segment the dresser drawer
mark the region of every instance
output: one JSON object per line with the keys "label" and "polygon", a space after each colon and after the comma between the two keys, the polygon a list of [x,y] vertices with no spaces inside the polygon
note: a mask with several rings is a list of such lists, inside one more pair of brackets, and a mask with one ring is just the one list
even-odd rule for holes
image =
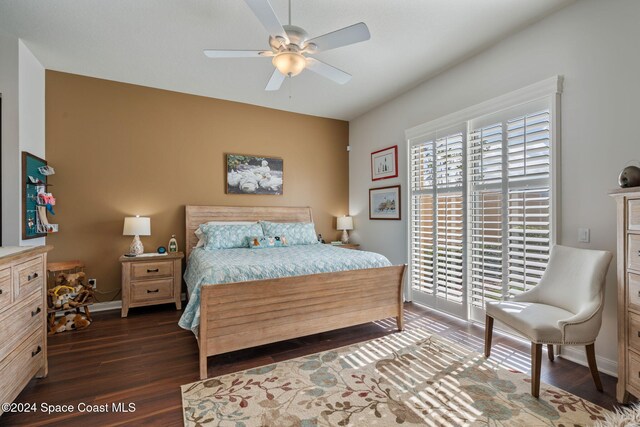
{"label": "dresser drawer", "polygon": [[22,389],[44,364],[44,335],[41,329],[28,336],[28,337],[19,344],[11,354],[0,362],[0,383],[3,385],[0,388],[0,402],[12,402]]}
{"label": "dresser drawer", "polygon": [[0,360],[7,356],[23,337],[27,336],[31,331],[40,330],[41,334],[44,327],[44,315],[45,310],[42,289],[26,297],[24,300],[12,305],[11,307],[0,314],[0,344]]}
{"label": "dresser drawer", "polygon": [[138,263],[133,263],[131,270],[132,280],[163,277],[173,277],[173,261],[168,260],[166,261],[161,261]]}
{"label": "dresser drawer", "polygon": [[640,230],[640,199],[633,199],[628,201],[627,210],[628,208],[628,230]]}
{"label": "dresser drawer", "polygon": [[0,270],[0,312],[7,308],[11,304],[12,300],[12,292],[11,271],[10,267]]}
{"label": "dresser drawer", "polygon": [[640,275],[631,273],[629,273],[627,280],[627,295],[628,307],[636,310],[640,311]]}
{"label": "dresser drawer", "polygon": [[634,349],[640,353],[640,316],[629,312],[628,315],[628,339],[629,347]]}
{"label": "dresser drawer", "polygon": [[43,281],[45,277],[43,259],[42,255],[14,266],[14,280],[15,284],[14,289],[15,295],[13,300],[17,300],[39,288],[43,288]]}
{"label": "dresser drawer", "polygon": [[173,298],[174,294],[174,283],[173,278],[166,278],[168,279],[147,280],[139,282],[131,282],[131,299],[133,303],[145,302],[157,300],[164,300]]}
{"label": "dresser drawer", "polygon": [[640,271],[640,235],[628,235],[628,268],[633,270]]}

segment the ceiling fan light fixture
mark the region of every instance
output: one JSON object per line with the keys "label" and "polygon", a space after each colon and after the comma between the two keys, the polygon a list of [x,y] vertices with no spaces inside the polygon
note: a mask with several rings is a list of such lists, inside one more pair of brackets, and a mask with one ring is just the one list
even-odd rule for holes
{"label": "ceiling fan light fixture", "polygon": [[278,54],[273,58],[272,62],[274,66],[278,69],[280,73],[287,76],[292,77],[297,75],[304,70],[306,63],[305,57],[299,53],[287,51]]}

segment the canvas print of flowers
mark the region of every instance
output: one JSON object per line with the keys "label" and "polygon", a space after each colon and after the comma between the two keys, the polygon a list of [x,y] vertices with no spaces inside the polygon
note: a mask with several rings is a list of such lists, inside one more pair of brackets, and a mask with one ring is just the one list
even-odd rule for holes
{"label": "canvas print of flowers", "polygon": [[279,158],[251,155],[227,154],[227,185],[226,192],[229,194],[250,194],[279,195],[283,195],[283,159]]}

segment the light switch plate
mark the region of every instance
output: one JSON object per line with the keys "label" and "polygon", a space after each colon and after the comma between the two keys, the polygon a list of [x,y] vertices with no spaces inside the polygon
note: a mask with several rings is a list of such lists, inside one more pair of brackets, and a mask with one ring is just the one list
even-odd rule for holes
{"label": "light switch plate", "polygon": [[588,228],[579,228],[578,233],[578,242],[585,243],[589,243],[590,241],[590,229]]}

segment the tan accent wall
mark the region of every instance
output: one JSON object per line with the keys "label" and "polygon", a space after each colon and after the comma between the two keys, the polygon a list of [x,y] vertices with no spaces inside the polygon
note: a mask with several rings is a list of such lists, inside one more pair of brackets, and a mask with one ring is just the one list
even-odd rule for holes
{"label": "tan accent wall", "polygon": [[[59,223],[61,232],[49,236],[46,242],[55,246],[50,256],[51,261],[78,259],[85,261],[88,276],[97,278],[99,291],[114,291],[99,298],[103,301],[112,299],[120,288],[120,265],[117,258],[127,251],[131,238],[122,236],[123,217],[138,214],[151,217],[152,236],[142,238],[146,253],[167,245],[172,233],[177,235],[180,249],[184,249],[184,205],[189,204],[255,206],[312,206],[316,229],[329,241],[340,237],[335,228],[335,216],[348,214],[348,122],[285,112],[256,106],[51,71],[46,72],[46,158],[57,171],[50,179],[57,204],[51,222]],[[284,158],[284,196],[225,195],[225,153],[237,153],[276,156]]]}

